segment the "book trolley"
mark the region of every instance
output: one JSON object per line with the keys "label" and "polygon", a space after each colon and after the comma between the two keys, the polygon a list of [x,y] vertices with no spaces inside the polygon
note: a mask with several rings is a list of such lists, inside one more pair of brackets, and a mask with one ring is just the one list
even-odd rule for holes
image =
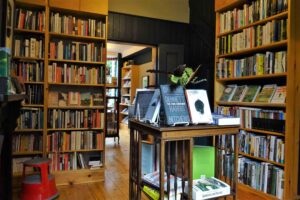
{"label": "book trolley", "polygon": [[[160,188],[159,186],[160,199],[164,199],[165,194],[170,194],[171,183],[170,182],[170,178],[171,170],[176,180],[177,180],[177,177],[181,177],[183,187],[182,190],[183,197],[187,199],[192,199],[192,190],[193,142],[193,138],[198,137],[229,135],[233,135],[234,139],[234,167],[232,179],[229,182],[231,189],[230,196],[237,200],[237,165],[238,151],[237,135],[239,130],[239,126],[227,126],[205,125],[183,126],[170,127],[166,126],[156,126],[138,121],[134,119],[129,119],[130,137],[130,156],[129,160],[130,164],[129,181],[129,199],[141,199],[141,193],[143,185],[147,184],[142,180],[141,173],[142,149],[142,142],[144,137],[149,135],[153,136],[155,145],[157,148],[156,152],[159,152],[154,164],[159,172],[160,174]],[[175,191],[178,185],[177,181],[173,182]],[[164,179],[164,173],[167,173],[167,180]],[[167,189],[164,188],[165,180],[167,184]],[[175,153],[171,156],[171,151]]]}

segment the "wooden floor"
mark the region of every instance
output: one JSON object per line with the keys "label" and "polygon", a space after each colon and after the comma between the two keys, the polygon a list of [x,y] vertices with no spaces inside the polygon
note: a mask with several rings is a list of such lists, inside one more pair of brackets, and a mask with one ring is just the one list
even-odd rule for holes
{"label": "wooden floor", "polygon": [[[105,181],[97,183],[92,183],[58,187],[60,195],[58,199],[61,200],[128,200],[129,198],[129,137],[129,133],[127,129],[120,130],[120,142],[119,146],[112,138],[107,138],[106,141]],[[238,194],[238,199],[243,200],[257,200],[262,198],[251,195],[247,192],[239,191]],[[19,199],[19,191],[15,191],[13,199]],[[147,199],[146,197],[142,196],[142,199]]]}

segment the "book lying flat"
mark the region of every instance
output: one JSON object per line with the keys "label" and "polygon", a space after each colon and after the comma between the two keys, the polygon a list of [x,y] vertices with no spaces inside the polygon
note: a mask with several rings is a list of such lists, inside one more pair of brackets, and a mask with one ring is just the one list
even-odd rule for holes
{"label": "book lying flat", "polygon": [[217,125],[240,125],[240,118],[238,117],[228,116],[216,114],[214,114],[212,115],[213,119],[213,123]]}

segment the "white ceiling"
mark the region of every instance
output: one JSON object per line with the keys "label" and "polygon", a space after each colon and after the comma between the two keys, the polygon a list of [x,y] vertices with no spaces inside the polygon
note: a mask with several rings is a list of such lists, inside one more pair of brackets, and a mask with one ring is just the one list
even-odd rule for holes
{"label": "white ceiling", "polygon": [[123,54],[122,55],[122,57],[125,57],[141,50],[145,48],[147,48],[147,46],[138,45],[126,44],[112,42],[108,42],[107,45],[108,56],[111,55],[111,56],[115,56],[119,53]]}

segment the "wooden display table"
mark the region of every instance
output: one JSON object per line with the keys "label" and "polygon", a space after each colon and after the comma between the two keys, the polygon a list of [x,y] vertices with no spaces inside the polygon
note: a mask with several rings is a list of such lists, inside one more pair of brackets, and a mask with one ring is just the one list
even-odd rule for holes
{"label": "wooden display table", "polygon": [[[182,178],[182,184],[183,186],[186,180],[188,183],[188,187],[182,187],[182,191],[187,199],[192,199],[192,186],[193,138],[200,137],[226,135],[234,135],[234,161],[233,178],[231,182],[231,196],[236,199],[237,184],[238,144],[237,139],[237,135],[239,131],[239,126],[227,126],[205,125],[169,127],[159,127],[144,123],[132,119],[129,121],[130,135],[130,156],[129,160],[130,164],[129,181],[129,199],[141,199],[141,192],[144,184],[147,184],[142,181],[141,170],[142,140],[150,135],[154,137],[154,143],[158,144],[159,153],[158,158],[154,159],[159,163],[160,181],[160,199],[164,199],[164,194],[167,194],[170,189],[170,181],[169,177],[172,169],[172,174],[175,178],[178,177]],[[164,171],[167,175],[167,193],[164,190]],[[188,193],[185,192],[184,188],[188,188]]]}

